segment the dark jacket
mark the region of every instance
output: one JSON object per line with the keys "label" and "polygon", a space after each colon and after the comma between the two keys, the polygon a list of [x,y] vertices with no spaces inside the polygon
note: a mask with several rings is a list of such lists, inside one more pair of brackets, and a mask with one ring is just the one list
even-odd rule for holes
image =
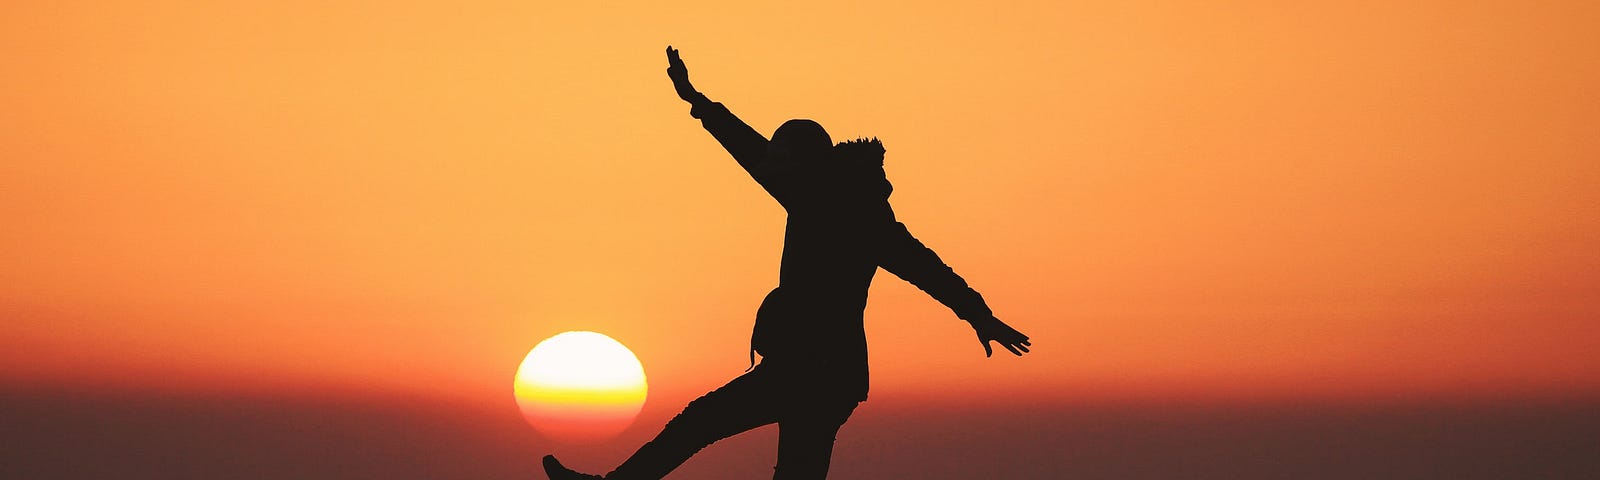
{"label": "dark jacket", "polygon": [[695,102],[691,112],[748,173],[788,212],[778,287],[768,294],[758,310],[751,348],[762,355],[764,364],[792,365],[829,379],[827,388],[863,401],[868,391],[867,352],[863,318],[870,283],[879,266],[918,287],[954,311],[961,318],[971,320],[992,315],[983,298],[933,252],[910,234],[905,225],[897,221],[887,199],[892,189],[882,170],[883,148],[876,140],[839,143],[827,158],[778,166],[767,159],[767,139],[718,103],[705,100]]}

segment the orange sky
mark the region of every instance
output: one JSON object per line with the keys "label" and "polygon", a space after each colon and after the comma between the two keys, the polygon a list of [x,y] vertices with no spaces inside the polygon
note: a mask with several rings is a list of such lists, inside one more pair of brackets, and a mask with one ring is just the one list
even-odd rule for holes
{"label": "orange sky", "polygon": [[765,133],[789,117],[816,118],[837,138],[882,137],[898,216],[989,298],[998,315],[1035,338],[1031,357],[985,359],[964,323],[912,287],[881,273],[867,313],[875,393],[967,392],[985,399],[1019,390],[1062,397],[1180,393],[1193,396],[1589,393],[1600,389],[1600,188],[1599,9],[1594,2],[1437,2],[1412,3],[1183,2],[1150,7],[1066,2],[770,6],[765,2],[631,7],[523,2],[470,6],[285,2],[244,6],[12,1],[0,17],[0,226],[0,381],[236,390],[365,385],[510,400],[511,374],[535,342],[566,329],[600,330],[630,346],[642,359],[656,395],[696,395],[743,370],[752,312],[776,279],[784,216],[689,116],[664,74],[663,47],[679,46],[698,87]]}

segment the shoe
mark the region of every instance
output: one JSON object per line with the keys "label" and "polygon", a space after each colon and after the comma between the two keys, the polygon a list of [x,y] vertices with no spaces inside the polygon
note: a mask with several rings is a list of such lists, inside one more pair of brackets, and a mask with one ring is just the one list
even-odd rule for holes
{"label": "shoe", "polygon": [[550,480],[604,480],[604,476],[579,473],[569,469],[564,466],[552,455],[546,455],[543,459],[543,466],[547,475]]}

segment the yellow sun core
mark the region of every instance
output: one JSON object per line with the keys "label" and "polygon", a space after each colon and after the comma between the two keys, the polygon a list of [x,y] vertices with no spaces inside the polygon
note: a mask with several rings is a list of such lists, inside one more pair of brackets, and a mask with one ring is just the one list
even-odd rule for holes
{"label": "yellow sun core", "polygon": [[585,443],[608,439],[626,429],[638,414],[646,398],[647,386],[642,366],[636,356],[622,344],[603,334],[585,331],[570,331],[553,336],[538,343],[523,360],[514,378],[514,394],[525,419],[539,432],[556,440]]}

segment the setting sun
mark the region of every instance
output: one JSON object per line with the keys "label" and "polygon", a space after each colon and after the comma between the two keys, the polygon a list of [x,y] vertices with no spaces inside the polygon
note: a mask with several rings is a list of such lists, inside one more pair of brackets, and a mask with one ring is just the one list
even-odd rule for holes
{"label": "setting sun", "polygon": [[[678,88],[663,49],[679,50],[693,88],[768,141],[789,119],[814,119],[835,141],[880,138],[893,218],[928,252],[1037,347],[1021,359],[1000,347],[988,358],[970,323],[934,294],[963,284],[903,279],[945,269],[859,266],[872,282],[845,307],[809,301],[775,303],[766,317],[805,320],[780,336],[819,356],[838,353],[808,340],[849,334],[853,385],[871,392],[836,435],[829,469],[838,478],[1141,478],[1197,475],[1219,478],[1600,478],[1600,115],[1600,0],[1347,2],[1197,1],[681,2],[194,2],[10,0],[0,10],[0,441],[3,478],[94,479],[210,471],[251,478],[542,478],[542,454],[587,472],[606,471],[661,433],[690,402],[758,368],[753,324],[774,287],[851,284],[799,281],[783,260],[888,244],[860,236],[791,233],[787,210],[744,165],[773,165],[753,140],[736,159]],[[782,427],[768,426],[703,448],[669,478],[771,478]],[[818,174],[803,182],[848,187],[816,204],[840,210],[869,184]]]}
{"label": "setting sun", "polygon": [[540,432],[558,440],[580,442],[604,440],[617,434],[628,427],[640,410],[647,395],[647,386],[642,366],[636,356],[621,343],[603,334],[585,331],[568,331],[541,341],[528,354],[517,371],[514,382],[515,396],[525,419]]}

